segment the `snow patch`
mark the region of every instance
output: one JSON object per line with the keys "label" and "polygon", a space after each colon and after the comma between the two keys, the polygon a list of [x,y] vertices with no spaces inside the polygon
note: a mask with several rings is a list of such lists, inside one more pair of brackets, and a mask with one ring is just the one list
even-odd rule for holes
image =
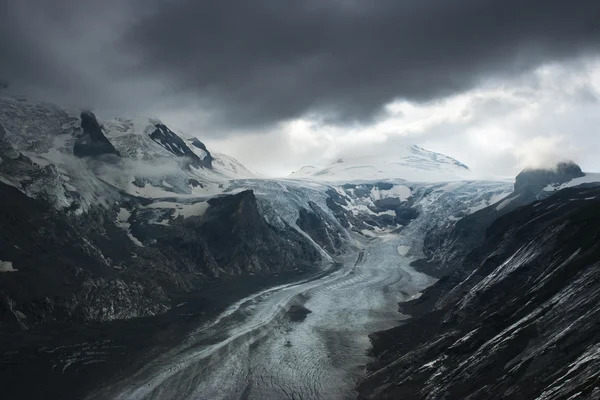
{"label": "snow patch", "polygon": [[0,273],[11,272],[18,272],[18,269],[13,268],[13,266],[12,262],[6,261],[0,261]]}
{"label": "snow patch", "polygon": [[130,229],[131,224],[128,222],[131,214],[128,210],[124,208],[120,208],[115,224],[126,232],[131,241],[135,244],[140,247],[145,247],[142,242],[137,239],[132,233]]}
{"label": "snow patch", "polygon": [[573,187],[588,183],[600,183],[600,173],[587,173],[582,177],[576,178],[569,181],[560,185],[556,185],[550,184],[543,189],[545,191],[554,191],[566,188]]}
{"label": "snow patch", "polygon": [[404,256],[402,257],[406,256],[411,248],[411,246],[401,245],[400,244],[397,248],[399,255]]}
{"label": "snow patch", "polygon": [[391,189],[387,190],[381,190],[375,186],[371,190],[371,198],[374,200],[380,200],[388,198],[397,198],[402,201],[406,201],[411,195],[411,190],[408,186],[402,185],[394,185]]}
{"label": "snow patch", "polygon": [[406,303],[407,302],[418,299],[422,296],[423,293],[421,292],[419,292],[412,295],[408,298],[406,299]]}
{"label": "snow patch", "polygon": [[150,205],[147,207],[153,208],[166,209],[170,209],[174,210],[174,217],[176,218],[182,216],[184,219],[193,216],[202,216],[206,212],[209,207],[209,202],[203,201],[191,204],[186,204],[171,202],[163,201],[161,202],[157,202]]}
{"label": "snow patch", "polygon": [[517,194],[516,196],[508,198],[499,203],[496,207],[496,211],[499,211],[505,207],[511,202],[520,196],[520,194]]}

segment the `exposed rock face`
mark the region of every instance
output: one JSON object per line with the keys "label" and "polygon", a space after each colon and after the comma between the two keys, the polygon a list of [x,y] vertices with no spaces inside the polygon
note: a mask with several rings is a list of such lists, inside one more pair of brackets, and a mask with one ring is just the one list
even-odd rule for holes
{"label": "exposed rock face", "polygon": [[454,268],[454,272],[425,291],[419,299],[402,305],[402,310],[415,316],[403,326],[372,335],[373,353],[378,360],[370,366],[372,372],[360,387],[362,398],[385,399],[534,399],[599,398],[600,358],[600,326],[597,322],[600,315],[600,188],[576,188],[559,191],[556,195],[515,210],[499,218],[489,227],[484,241]]}
{"label": "exposed rock face", "polygon": [[256,198],[252,190],[247,190],[235,195],[216,198],[208,200],[210,207],[205,215],[197,222],[190,220],[188,227],[200,235],[206,243],[217,265],[226,266],[227,271],[239,273],[265,273],[293,269],[303,262],[313,262],[320,259],[318,252],[298,233],[288,226],[280,230],[268,225],[258,211]]}
{"label": "exposed rock face", "polygon": [[514,188],[515,192],[522,193],[526,195],[535,195],[541,192],[548,184],[561,184],[585,175],[579,166],[573,162],[562,162],[557,164],[555,168],[551,169],[526,169],[519,173],[516,177]]}
{"label": "exposed rock face", "polygon": [[[71,216],[54,210],[48,203],[28,197],[15,188],[0,183],[0,245],[3,250],[2,260],[12,263],[17,272],[0,274],[0,321],[12,321],[10,325],[17,329],[15,314],[16,310],[27,317],[26,326],[32,326],[50,320],[91,321],[106,321],[159,314],[172,307],[166,293],[173,290],[184,291],[200,289],[218,275],[271,274],[302,267],[321,259],[318,251],[307,239],[289,226],[277,229],[267,224],[258,211],[253,191],[211,199],[204,215],[178,219],[167,225],[149,225],[135,213],[128,219],[133,233],[146,244],[135,245],[123,230],[114,225],[118,208],[99,208],[81,216]],[[121,210],[131,207],[139,200],[131,199],[121,204]]]}
{"label": "exposed rock face", "polygon": [[206,168],[212,169],[212,162],[214,159],[209,151],[203,142],[202,142],[197,138],[193,138],[190,143],[197,148],[201,150],[206,153],[205,158],[201,161],[203,162],[203,166]]}
{"label": "exposed rock face", "polygon": [[183,140],[163,124],[148,121],[116,120],[103,127],[92,112],[82,112],[80,119],[57,107],[23,100],[0,98],[0,235],[0,261],[8,272],[0,274],[0,320],[12,322],[0,325],[0,329],[19,329],[38,326],[50,321],[111,321],[158,314],[173,307],[169,295],[201,291],[216,280],[242,276],[269,277],[310,267],[322,257],[317,245],[296,229],[295,220],[272,219],[272,225],[263,217],[267,204],[260,211],[253,191],[215,197],[229,185],[221,174],[200,170],[211,167],[212,155],[199,140]]}
{"label": "exposed rock face", "polygon": [[306,233],[317,243],[331,254],[337,254],[343,243],[343,234],[327,223],[325,218],[322,216],[323,212],[315,203],[311,202],[309,203],[311,210],[303,209],[299,210],[299,217],[296,223]]}
{"label": "exposed rock face", "polygon": [[498,218],[522,206],[529,204],[535,200],[542,199],[552,194],[543,190],[547,186],[551,184],[561,184],[584,175],[577,163],[558,163],[555,169],[524,170],[517,175],[513,193],[498,203],[482,209],[462,219],[449,228],[442,227],[430,232],[425,239],[424,246],[424,252],[427,257],[436,264],[435,269],[437,274],[443,274],[451,271],[470,250],[481,243],[485,237],[486,229]]}
{"label": "exposed rock face", "polygon": [[81,127],[84,133],[76,140],[73,151],[77,157],[93,157],[110,154],[120,156],[119,152],[114,147],[110,141],[103,134],[102,129],[95,116],[92,112],[88,111],[81,112]]}
{"label": "exposed rock face", "polygon": [[186,157],[190,159],[192,166],[212,169],[212,157],[204,145],[197,139],[193,144],[207,154],[202,158],[201,158],[189,148],[185,141],[163,124],[155,124],[156,129],[149,135],[153,140],[161,145],[170,152],[176,156],[181,157]]}
{"label": "exposed rock face", "polygon": [[[5,260],[11,261],[18,272],[0,275],[0,321],[16,327],[15,312],[19,312],[26,317],[25,325],[30,327],[43,322],[56,319],[105,321],[122,318],[131,318],[166,311],[168,302],[164,292],[143,277],[124,271],[120,273],[105,259],[100,256],[97,249],[65,215],[57,212],[43,202],[28,197],[14,188],[0,184],[0,246]],[[116,241],[124,241],[117,233],[112,237]]]}

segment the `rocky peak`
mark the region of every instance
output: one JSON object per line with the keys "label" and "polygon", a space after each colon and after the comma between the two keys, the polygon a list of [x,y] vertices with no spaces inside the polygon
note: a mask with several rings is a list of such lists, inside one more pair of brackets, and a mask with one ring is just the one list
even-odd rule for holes
{"label": "rocky peak", "polygon": [[120,154],[114,147],[109,140],[105,137],[101,127],[97,120],[95,114],[90,111],[83,111],[80,116],[81,118],[81,127],[84,133],[76,140],[73,151],[76,157],[91,157],[109,154],[120,156]]}
{"label": "rocky peak", "polygon": [[203,160],[202,160],[205,167],[211,169],[212,169],[212,164],[213,158],[211,154],[203,142],[201,142],[198,138],[194,137],[190,142],[193,146],[201,150],[206,153],[206,154]]}
{"label": "rocky peak", "polygon": [[514,188],[515,192],[530,194],[534,193],[538,193],[550,184],[561,184],[585,175],[577,164],[571,161],[558,163],[555,168],[542,169],[544,168],[532,169],[526,169],[520,172],[516,177]]}
{"label": "rocky peak", "polygon": [[200,157],[196,152],[189,148],[185,141],[165,125],[160,123],[157,124],[155,124],[156,129],[150,134],[151,139],[162,146],[170,152],[179,157],[186,157],[190,159],[192,166],[212,169],[212,157],[202,142],[196,139],[198,145],[193,144],[207,154]]}

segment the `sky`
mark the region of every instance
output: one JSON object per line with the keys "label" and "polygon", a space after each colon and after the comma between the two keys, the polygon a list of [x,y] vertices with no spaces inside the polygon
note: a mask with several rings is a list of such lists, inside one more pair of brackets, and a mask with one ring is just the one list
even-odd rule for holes
{"label": "sky", "polygon": [[526,166],[547,166],[563,159],[574,159],[584,170],[600,171],[600,107],[600,2],[591,0],[368,0],[69,0],[0,0],[0,81],[8,83],[9,90],[67,106],[93,109],[99,116],[155,116],[186,135],[199,137],[212,149],[235,156],[248,167],[266,176],[284,175],[305,165],[322,165],[347,152],[389,152],[399,145],[414,143],[459,159],[481,177],[512,176]]}

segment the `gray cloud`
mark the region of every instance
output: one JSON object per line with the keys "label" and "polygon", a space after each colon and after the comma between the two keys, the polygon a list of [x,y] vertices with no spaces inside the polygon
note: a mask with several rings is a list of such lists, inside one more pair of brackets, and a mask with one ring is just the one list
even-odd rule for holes
{"label": "gray cloud", "polygon": [[[89,0],[2,0],[9,3],[8,12],[0,14],[0,77],[40,91],[98,107],[118,107],[138,109],[157,109],[165,104],[174,107],[189,103],[207,112],[208,126],[225,128],[258,127],[304,115],[314,115],[325,121],[364,122],[380,115],[382,105],[394,99],[425,101],[470,89],[485,80],[514,76],[546,62],[563,60],[598,51],[600,44],[600,3],[592,0],[454,0],[375,0],[369,1],[347,0],[218,0],[93,1]],[[582,91],[582,99],[593,100]]]}
{"label": "gray cloud", "polygon": [[162,73],[181,89],[196,92],[214,111],[216,117],[233,124],[262,124],[312,113],[348,120],[364,120],[376,115],[382,105],[396,98],[427,100],[471,87],[485,78],[519,73],[542,62],[575,56],[584,52],[597,50],[600,42],[600,3],[592,1],[532,0],[460,0],[456,1],[388,0],[363,1],[317,0],[288,1],[268,0],[249,2],[244,0],[197,1],[182,0],[159,2],[156,13],[141,21],[130,33],[126,42],[138,50],[148,71]]}

